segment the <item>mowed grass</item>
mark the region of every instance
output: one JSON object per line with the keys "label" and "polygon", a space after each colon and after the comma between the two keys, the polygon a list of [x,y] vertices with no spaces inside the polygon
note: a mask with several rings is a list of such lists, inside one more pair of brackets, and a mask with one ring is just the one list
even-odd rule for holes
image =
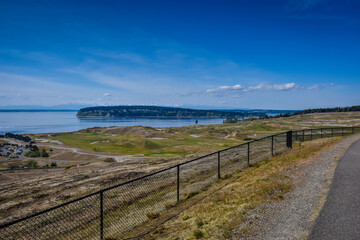
{"label": "mowed grass", "polygon": [[[348,126],[360,125],[360,112],[352,112],[348,113],[327,113],[309,114],[285,118],[267,119],[260,119],[249,121],[245,121],[235,124],[204,125],[157,129],[149,127],[128,127],[126,131],[121,132],[109,133],[108,128],[99,128],[87,129],[76,132],[53,134],[50,138],[62,141],[66,144],[83,148],[99,152],[110,152],[122,154],[143,154],[149,156],[175,156],[198,153],[210,152],[240,144],[250,139],[256,139],[267,135],[291,130],[309,128]],[[157,136],[161,137],[153,137],[153,135]]]}
{"label": "mowed grass", "polygon": [[[297,174],[299,167],[307,165],[314,161],[312,157],[317,153],[330,147],[340,141],[342,137],[333,137],[335,138],[320,139],[298,145],[292,150],[277,156],[271,157],[249,168],[238,171],[213,185],[203,192],[199,193],[191,199],[185,202],[189,207],[171,220],[160,226],[144,239],[229,239],[234,236],[233,230],[236,229],[236,239],[244,237],[251,229],[251,225],[244,225],[239,229],[237,229],[247,219],[247,214],[267,201],[281,201],[286,198],[286,193],[292,189],[296,180],[290,177]],[[190,202],[196,202],[202,199],[201,201],[194,205]],[[183,208],[180,203],[179,208]]]}
{"label": "mowed grass", "polygon": [[84,148],[98,152],[110,152],[122,154],[144,154],[150,156],[173,156],[205,152],[210,150],[214,151],[242,143],[243,141],[239,139],[232,139],[212,137],[192,137],[181,134],[177,134],[172,137],[161,139],[149,139],[143,136],[134,134],[118,135],[112,135],[100,133],[83,133],[76,132],[72,133],[66,133],[56,134],[50,138],[59,140],[65,143],[65,144]]}

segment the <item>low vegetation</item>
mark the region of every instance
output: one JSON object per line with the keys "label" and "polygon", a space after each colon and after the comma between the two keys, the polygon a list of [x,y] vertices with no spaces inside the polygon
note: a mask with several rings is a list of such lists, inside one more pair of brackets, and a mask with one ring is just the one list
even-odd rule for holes
{"label": "low vegetation", "polygon": [[[42,143],[43,148],[48,152],[52,147],[51,159],[65,159],[70,160],[65,169],[56,168],[43,170],[19,171],[0,174],[0,187],[2,191],[2,198],[7,203],[0,206],[1,224],[85,195],[97,191],[102,188],[126,181],[169,166],[181,161],[193,158],[193,154],[201,155],[205,153],[239,144],[247,140],[254,139],[267,135],[292,129],[301,129],[323,127],[360,126],[360,112],[345,112],[343,113],[328,113],[299,115],[286,118],[270,119],[251,119],[236,123],[200,126],[202,125],[174,128],[124,127],[92,128],[70,133],[29,135],[32,139],[39,138],[49,138],[61,141],[68,145],[76,146],[83,153],[70,152],[63,154],[56,147],[63,146],[58,143]],[[211,232],[207,226],[214,226],[214,232],[220,231],[215,223],[209,220],[210,209],[202,215],[195,217],[194,212],[190,211],[181,215],[181,224],[176,229],[182,231],[182,222],[191,225],[190,231],[184,230],[184,234],[190,239],[194,238],[193,231],[199,228],[203,233],[205,239]],[[187,202],[192,203],[212,191],[219,184],[202,189],[193,189],[193,193],[183,197],[188,197]],[[109,152],[109,158],[114,158],[117,162],[112,162],[107,156],[99,158],[99,162],[90,162],[81,166],[75,163],[71,163],[72,158],[83,161],[94,158],[94,152]],[[241,177],[245,173],[249,173],[259,168],[255,165],[241,172],[226,175],[221,182],[225,184]],[[12,161],[4,159],[2,163],[14,165],[14,169],[25,166],[27,161]],[[280,201],[285,195],[287,182],[283,181],[284,185],[273,185],[285,191],[274,195]],[[244,189],[244,187],[234,186],[234,193],[245,199],[247,193]],[[119,157],[115,154],[142,154],[152,157],[124,156],[125,161],[118,161]],[[156,240],[160,235],[168,236],[170,228],[164,228],[155,235]],[[45,159],[37,158],[38,166],[43,167],[51,163]],[[228,216],[227,210],[223,207],[219,209],[224,212],[224,227]],[[199,218],[204,222],[200,228],[195,220]],[[244,196],[235,189],[244,190]],[[165,207],[171,209],[178,208],[169,205]],[[152,220],[156,221],[161,219],[163,215]],[[231,204],[230,208],[238,209]],[[300,147],[308,147],[307,144]],[[267,187],[271,188],[272,183]]]}
{"label": "low vegetation", "polygon": [[38,163],[37,162],[33,160],[29,160],[26,165],[28,168],[37,168],[38,167]]}
{"label": "low vegetation", "polygon": [[237,123],[231,123],[212,125],[196,125],[184,127],[162,128],[155,128],[138,126],[130,127],[92,128],[75,132],[54,134],[49,137],[55,140],[60,140],[66,144],[98,152],[108,152],[128,155],[141,154],[153,157],[164,157],[185,156],[191,154],[199,154],[218,150],[240,144],[246,141],[256,139],[267,135],[290,130],[311,128],[328,127],[351,126],[360,125],[360,112],[346,112],[342,113],[328,113],[297,115],[285,118],[263,119],[246,119]]}
{"label": "low vegetation", "polygon": [[34,157],[32,158],[41,157],[49,157],[49,153],[43,148],[39,149],[36,145],[29,145],[30,151],[26,152],[25,156],[28,157]]}
{"label": "low vegetation", "polygon": [[[236,172],[231,176],[216,183],[206,191],[197,194],[196,198],[187,200],[187,202],[203,200],[195,205],[188,203],[189,208],[181,212],[177,217],[170,220],[161,226],[161,231],[154,231],[144,239],[226,239],[233,236],[233,230],[243,222],[251,211],[267,201],[280,201],[286,198],[286,193],[291,190],[295,180],[291,177],[297,174],[298,167],[309,164],[312,160],[312,156],[320,151],[328,148],[340,141],[341,137],[326,139],[320,139],[296,145],[294,149],[281,155],[272,157],[241,171]],[[239,234],[245,234],[251,229],[242,228]]]}

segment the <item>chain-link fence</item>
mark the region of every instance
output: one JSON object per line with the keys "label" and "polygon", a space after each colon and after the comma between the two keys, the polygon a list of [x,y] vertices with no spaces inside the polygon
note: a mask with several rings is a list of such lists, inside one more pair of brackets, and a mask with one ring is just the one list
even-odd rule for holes
{"label": "chain-link fence", "polygon": [[219,179],[233,173],[237,170],[245,168],[273,155],[281,153],[292,147],[292,141],[306,141],[319,138],[346,135],[360,132],[360,127],[341,127],[331,128],[307,129],[282,133],[255,140],[203,156],[153,173],[94,193],[41,212],[0,226],[0,239],[110,239],[116,239],[137,238],[143,234],[139,229],[143,226],[151,226],[164,213],[181,201],[185,201],[208,187]]}

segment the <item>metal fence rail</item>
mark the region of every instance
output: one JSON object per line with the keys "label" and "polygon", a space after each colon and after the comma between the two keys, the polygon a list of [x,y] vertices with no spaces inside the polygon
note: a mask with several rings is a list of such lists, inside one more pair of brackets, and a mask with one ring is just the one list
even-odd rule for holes
{"label": "metal fence rail", "polygon": [[174,206],[179,202],[190,198],[208,187],[219,179],[233,173],[237,170],[245,168],[273,155],[281,153],[292,147],[292,141],[306,141],[319,138],[348,135],[360,132],[360,127],[340,127],[338,128],[328,128],[308,129],[286,132],[269,136],[215,152],[117,185],[110,187],[80,198],[29,216],[0,226],[0,239],[108,239],[136,238],[139,234],[138,228],[144,224],[149,225],[163,213]]}

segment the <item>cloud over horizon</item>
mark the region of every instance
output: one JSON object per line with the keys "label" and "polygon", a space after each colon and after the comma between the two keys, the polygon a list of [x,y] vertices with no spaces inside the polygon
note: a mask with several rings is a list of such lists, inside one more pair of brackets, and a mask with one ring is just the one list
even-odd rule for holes
{"label": "cloud over horizon", "polygon": [[301,88],[301,86],[297,84],[294,83],[276,84],[271,85],[262,83],[254,86],[244,86],[239,84],[232,86],[221,86],[217,88],[209,89],[205,91],[210,94],[215,93],[230,93],[228,92],[234,93],[238,93],[242,92],[243,93],[252,91],[265,90],[283,91],[288,90],[297,89]]}
{"label": "cloud over horizon", "polygon": [[[243,93],[263,90],[264,91],[282,91],[297,90],[301,89],[312,90],[319,90],[328,87],[333,87],[334,85],[333,83],[327,84],[320,84],[322,85],[317,84],[307,87],[302,86],[302,85],[291,82],[292,83],[276,84],[268,84],[262,83],[257,85],[251,86],[244,86],[239,84],[231,86],[221,86],[217,88],[206,89],[206,93],[208,94],[217,95],[221,95],[231,93]],[[233,95],[236,96],[238,95]]]}

